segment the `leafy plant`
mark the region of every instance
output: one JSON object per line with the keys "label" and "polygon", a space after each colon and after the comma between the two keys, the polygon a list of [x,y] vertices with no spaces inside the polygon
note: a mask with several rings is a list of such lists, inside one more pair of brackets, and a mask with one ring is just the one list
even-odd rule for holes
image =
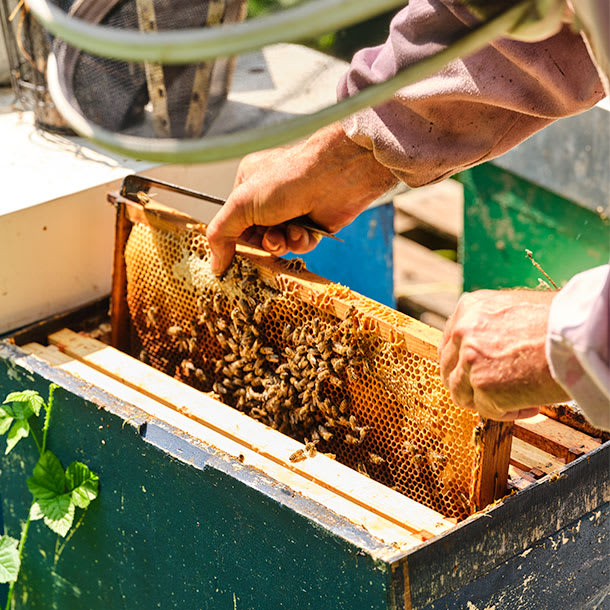
{"label": "leafy plant", "polygon": [[[0,407],[0,435],[7,435],[5,455],[9,453],[23,438],[31,437],[39,454],[39,458],[27,483],[32,496],[32,502],[19,540],[7,535],[0,536],[0,583],[10,583],[6,606],[6,610],[10,609],[15,584],[18,579],[23,551],[31,522],[40,519],[58,536],[55,552],[55,564],[67,542],[79,526],[89,505],[98,496],[99,477],[81,462],[72,462],[65,471],[56,455],[47,448],[47,435],[50,423],[56,385],[51,383],[47,404],[36,391],[30,390],[10,393]],[[42,440],[38,440],[30,425],[30,418],[39,416],[44,410],[44,420]],[[72,527],[77,507],[84,510],[76,526]],[[63,544],[59,544],[60,537],[65,538]]]}

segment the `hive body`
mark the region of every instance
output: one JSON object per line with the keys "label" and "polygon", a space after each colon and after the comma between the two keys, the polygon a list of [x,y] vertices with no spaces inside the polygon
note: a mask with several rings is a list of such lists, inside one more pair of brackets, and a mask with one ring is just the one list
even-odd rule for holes
{"label": "hive body", "polygon": [[[438,363],[408,347],[399,330],[413,323],[408,317],[305,271],[299,261],[281,261],[283,272],[269,272],[255,255],[239,254],[222,280],[215,277],[209,269],[209,245],[199,229],[135,221],[124,251],[127,301],[133,330],[132,352],[151,365],[203,391],[213,392],[225,403],[306,444],[304,450],[290,459],[301,460],[316,451],[334,454],[339,461],[449,517],[464,518],[476,508],[473,496],[482,453],[473,432],[479,421],[477,415],[454,406],[440,381]],[[348,309],[338,316],[336,302],[347,303]],[[389,326],[395,330],[383,337],[380,328]]]}

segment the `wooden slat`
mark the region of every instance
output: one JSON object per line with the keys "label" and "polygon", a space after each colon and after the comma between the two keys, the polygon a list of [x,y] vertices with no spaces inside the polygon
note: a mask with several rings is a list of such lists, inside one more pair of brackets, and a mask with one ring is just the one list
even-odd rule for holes
{"label": "wooden slat", "polygon": [[326,487],[386,519],[423,537],[440,534],[453,524],[438,513],[384,486],[321,454],[300,462],[290,462],[289,457],[303,445],[228,406],[214,400],[210,397],[155,369],[100,342],[65,329],[49,336],[49,341],[71,356],[80,360],[163,404],[180,412],[188,411],[190,417],[196,421],[322,486]]}
{"label": "wooden slat", "polygon": [[[214,60],[201,63],[196,67],[189,106],[184,129],[186,137],[200,137],[203,129],[206,111],[208,106],[211,77],[214,65]],[[226,5],[225,0],[208,0],[207,7],[206,26],[214,26],[220,24],[225,13]]]}
{"label": "wooden slat", "polygon": [[281,483],[323,505],[355,523],[362,525],[373,535],[385,541],[397,544],[404,549],[421,544],[421,537],[413,535],[410,531],[382,518],[344,497],[297,474],[241,444],[236,442],[198,422],[190,417],[187,409],[183,414],[178,412],[88,365],[62,352],[55,346],[43,346],[33,342],[20,348],[25,352],[35,355],[50,364],[72,374],[155,417],[226,453],[239,460],[242,465],[256,468]]}
{"label": "wooden slat", "polygon": [[[260,279],[272,287],[280,290],[289,285],[302,301],[323,309],[343,320],[352,306],[356,307],[361,322],[376,327],[378,335],[387,340],[396,341],[402,340],[409,351],[434,361],[438,361],[438,347],[442,334],[439,330],[431,328],[415,319],[396,313],[400,320],[400,326],[378,318],[367,308],[378,304],[347,288],[344,289],[346,296],[331,296],[327,291],[332,282],[307,271],[294,272],[286,268],[286,261],[245,243],[238,243],[237,252],[248,257],[249,261],[257,268]],[[124,201],[126,208],[126,214],[130,221],[141,223],[164,230],[180,231],[189,228],[204,233],[206,227],[187,215],[152,201],[146,207],[122,198],[116,194],[109,194],[110,202]]]}
{"label": "wooden slat", "polygon": [[[149,96],[152,107],[152,117],[154,130],[157,137],[170,137],[171,133],[171,128],[168,103],[168,99],[163,67],[162,65],[157,63],[145,62],[144,65]],[[140,31],[149,32],[157,31],[157,25],[156,14],[153,0],[136,0],[136,5],[139,27]]]}
{"label": "wooden slat", "polygon": [[457,263],[444,258],[421,245],[402,236],[394,236],[394,277],[395,293],[399,303],[403,302],[413,309],[420,309],[434,312],[447,318],[453,313],[462,290],[462,277],[461,266]]}
{"label": "wooden slat", "polygon": [[519,491],[524,489],[530,486],[536,479],[532,475],[525,471],[515,466],[510,465],[508,470],[509,478],[510,476],[509,488],[515,489]]}
{"label": "wooden slat", "polygon": [[394,204],[397,209],[417,219],[421,224],[442,235],[456,239],[463,233],[463,188],[459,183],[453,180],[447,180],[440,183],[411,190],[394,198]]}
{"label": "wooden slat", "polygon": [[515,466],[525,471],[531,471],[534,469],[543,473],[548,474],[560,469],[565,465],[565,461],[558,459],[553,455],[514,436],[512,443],[510,458],[510,463]]}
{"label": "wooden slat", "polygon": [[534,417],[517,421],[514,428],[514,436],[551,454],[569,463],[579,456],[595,448],[601,444],[600,439],[593,438],[566,425],[540,414]]}

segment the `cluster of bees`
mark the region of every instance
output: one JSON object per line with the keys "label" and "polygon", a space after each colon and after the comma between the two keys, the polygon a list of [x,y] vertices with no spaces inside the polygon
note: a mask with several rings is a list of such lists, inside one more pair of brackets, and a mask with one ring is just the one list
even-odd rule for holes
{"label": "cluster of bees", "polygon": [[[269,327],[268,313],[282,311],[284,297],[261,281],[255,268],[243,259],[237,259],[218,289],[196,299],[197,316],[188,323],[174,324],[166,329],[166,334],[182,358],[176,370],[180,378],[206,391],[210,391],[219,399],[271,427],[305,443],[305,448],[290,456],[291,462],[315,455],[317,443],[324,445],[333,439],[349,445],[360,445],[369,432],[369,428],[361,424],[352,412],[351,402],[345,387],[346,381],[358,379],[358,367],[368,367],[353,327],[354,308],[341,323],[334,318],[311,317],[297,327],[285,322],[280,335],[266,332]],[[209,350],[202,349],[201,341],[217,342],[221,355],[214,361],[202,355]],[[147,310],[147,324],[157,326],[158,310],[153,306]],[[369,464],[380,465],[385,461],[380,455],[368,453]],[[359,470],[367,472],[363,464]]]}

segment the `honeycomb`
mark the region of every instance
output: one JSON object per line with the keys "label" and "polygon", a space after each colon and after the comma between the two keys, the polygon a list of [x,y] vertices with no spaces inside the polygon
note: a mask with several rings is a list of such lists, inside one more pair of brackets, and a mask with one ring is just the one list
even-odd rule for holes
{"label": "honeycomb", "polygon": [[[320,284],[322,289],[307,301],[299,291],[299,274],[308,275],[301,260],[283,261],[286,274],[276,274],[273,283],[247,255],[237,255],[222,279],[212,275],[209,265],[209,247],[203,233],[195,229],[166,229],[135,222],[124,250],[127,284],[127,302],[131,319],[134,356],[200,390],[213,393],[221,401],[305,444],[307,450],[333,454],[338,461],[443,514],[461,520],[473,512],[473,480],[480,467],[480,452],[473,433],[479,421],[477,414],[455,407],[441,383],[438,363],[409,349],[399,334],[384,339],[378,329],[383,320],[398,329],[410,323],[410,318],[333,283]],[[336,316],[331,306],[334,298],[352,304],[343,317]]]}

